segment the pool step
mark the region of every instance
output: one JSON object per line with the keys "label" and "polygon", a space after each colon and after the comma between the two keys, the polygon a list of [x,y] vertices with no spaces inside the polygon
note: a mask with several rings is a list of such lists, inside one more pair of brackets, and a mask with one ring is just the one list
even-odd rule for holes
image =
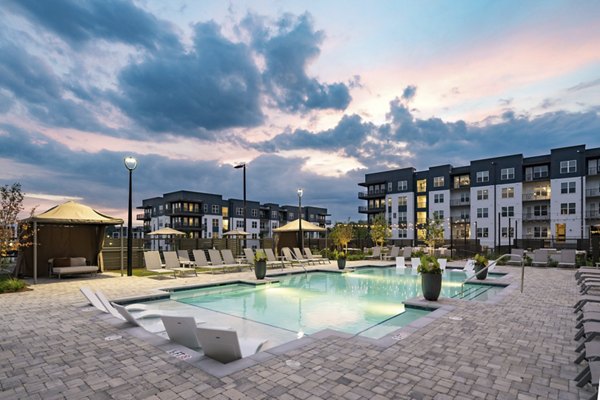
{"label": "pool step", "polygon": [[468,300],[473,300],[488,291],[489,287],[482,285],[471,285],[469,286],[465,286],[464,290],[461,294],[460,292],[451,297],[453,298],[458,298]]}

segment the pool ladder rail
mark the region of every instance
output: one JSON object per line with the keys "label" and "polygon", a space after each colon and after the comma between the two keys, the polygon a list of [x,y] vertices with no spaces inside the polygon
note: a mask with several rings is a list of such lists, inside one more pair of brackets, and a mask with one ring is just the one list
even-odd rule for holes
{"label": "pool ladder rail", "polygon": [[[504,258],[510,258],[515,257],[520,259],[521,271],[521,283],[520,290],[523,294],[524,280],[524,274],[525,268],[523,257],[519,255],[515,254],[505,254],[490,262],[489,262],[487,266],[478,272],[479,273],[487,271],[491,267],[495,267],[498,262]],[[470,276],[464,281],[462,282],[461,287],[461,296],[464,291],[464,287],[465,283],[469,283],[472,278],[477,275],[477,273]]]}

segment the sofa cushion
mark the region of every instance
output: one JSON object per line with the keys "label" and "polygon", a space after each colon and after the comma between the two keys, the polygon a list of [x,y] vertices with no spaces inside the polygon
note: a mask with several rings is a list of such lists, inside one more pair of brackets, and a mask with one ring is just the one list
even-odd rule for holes
{"label": "sofa cushion", "polygon": [[97,266],[75,266],[73,267],[54,267],[53,269],[53,273],[58,274],[67,274],[84,273],[88,273],[97,272],[98,268]]}
{"label": "sofa cushion", "polygon": [[74,267],[75,266],[86,266],[86,258],[84,257],[72,257],[70,260],[70,266]]}
{"label": "sofa cushion", "polygon": [[53,263],[53,267],[69,267],[71,264],[71,259],[69,258],[54,258]]}

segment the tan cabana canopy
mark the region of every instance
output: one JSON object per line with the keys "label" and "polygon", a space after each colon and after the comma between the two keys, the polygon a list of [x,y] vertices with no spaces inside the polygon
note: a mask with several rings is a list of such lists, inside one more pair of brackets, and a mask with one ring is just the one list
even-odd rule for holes
{"label": "tan cabana canopy", "polygon": [[223,236],[246,236],[250,235],[249,233],[242,230],[231,230],[233,231],[229,231],[223,234]]}
{"label": "tan cabana canopy", "polygon": [[[300,226],[299,219],[297,219],[281,227],[273,229],[273,232],[279,233],[288,232],[297,232],[300,230]],[[301,225],[302,231],[307,232],[325,232],[326,229],[318,226],[302,219]]]}
{"label": "tan cabana canopy", "polygon": [[185,235],[185,233],[171,228],[169,227],[165,227],[158,230],[154,231],[148,233],[148,235]]}
{"label": "tan cabana canopy", "polygon": [[18,265],[19,273],[28,276],[33,276],[35,283],[38,276],[43,277],[49,276],[47,265],[48,260],[52,258],[73,257],[85,257],[88,263],[92,265],[97,265],[103,270],[102,250],[106,225],[124,224],[122,219],[110,217],[95,210],[88,206],[71,201],[63,204],[58,205],[42,213],[29,218],[24,221],[33,225],[33,246],[26,247],[19,256]]}

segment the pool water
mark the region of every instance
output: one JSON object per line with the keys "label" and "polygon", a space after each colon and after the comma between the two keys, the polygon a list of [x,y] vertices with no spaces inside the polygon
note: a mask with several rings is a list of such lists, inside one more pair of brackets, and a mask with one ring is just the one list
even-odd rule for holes
{"label": "pool water", "polygon": [[[373,338],[379,338],[427,314],[430,311],[405,307],[402,301],[422,295],[420,277],[410,269],[391,268],[363,268],[347,273],[315,272],[278,276],[278,281],[262,285],[234,284],[171,292],[171,300],[191,306],[229,315],[297,333],[298,336],[309,335],[327,328]],[[467,284],[461,291],[462,283],[466,277],[463,272],[448,271],[444,273],[441,297],[464,297],[468,299],[486,299],[489,291],[502,290],[492,286]]]}

